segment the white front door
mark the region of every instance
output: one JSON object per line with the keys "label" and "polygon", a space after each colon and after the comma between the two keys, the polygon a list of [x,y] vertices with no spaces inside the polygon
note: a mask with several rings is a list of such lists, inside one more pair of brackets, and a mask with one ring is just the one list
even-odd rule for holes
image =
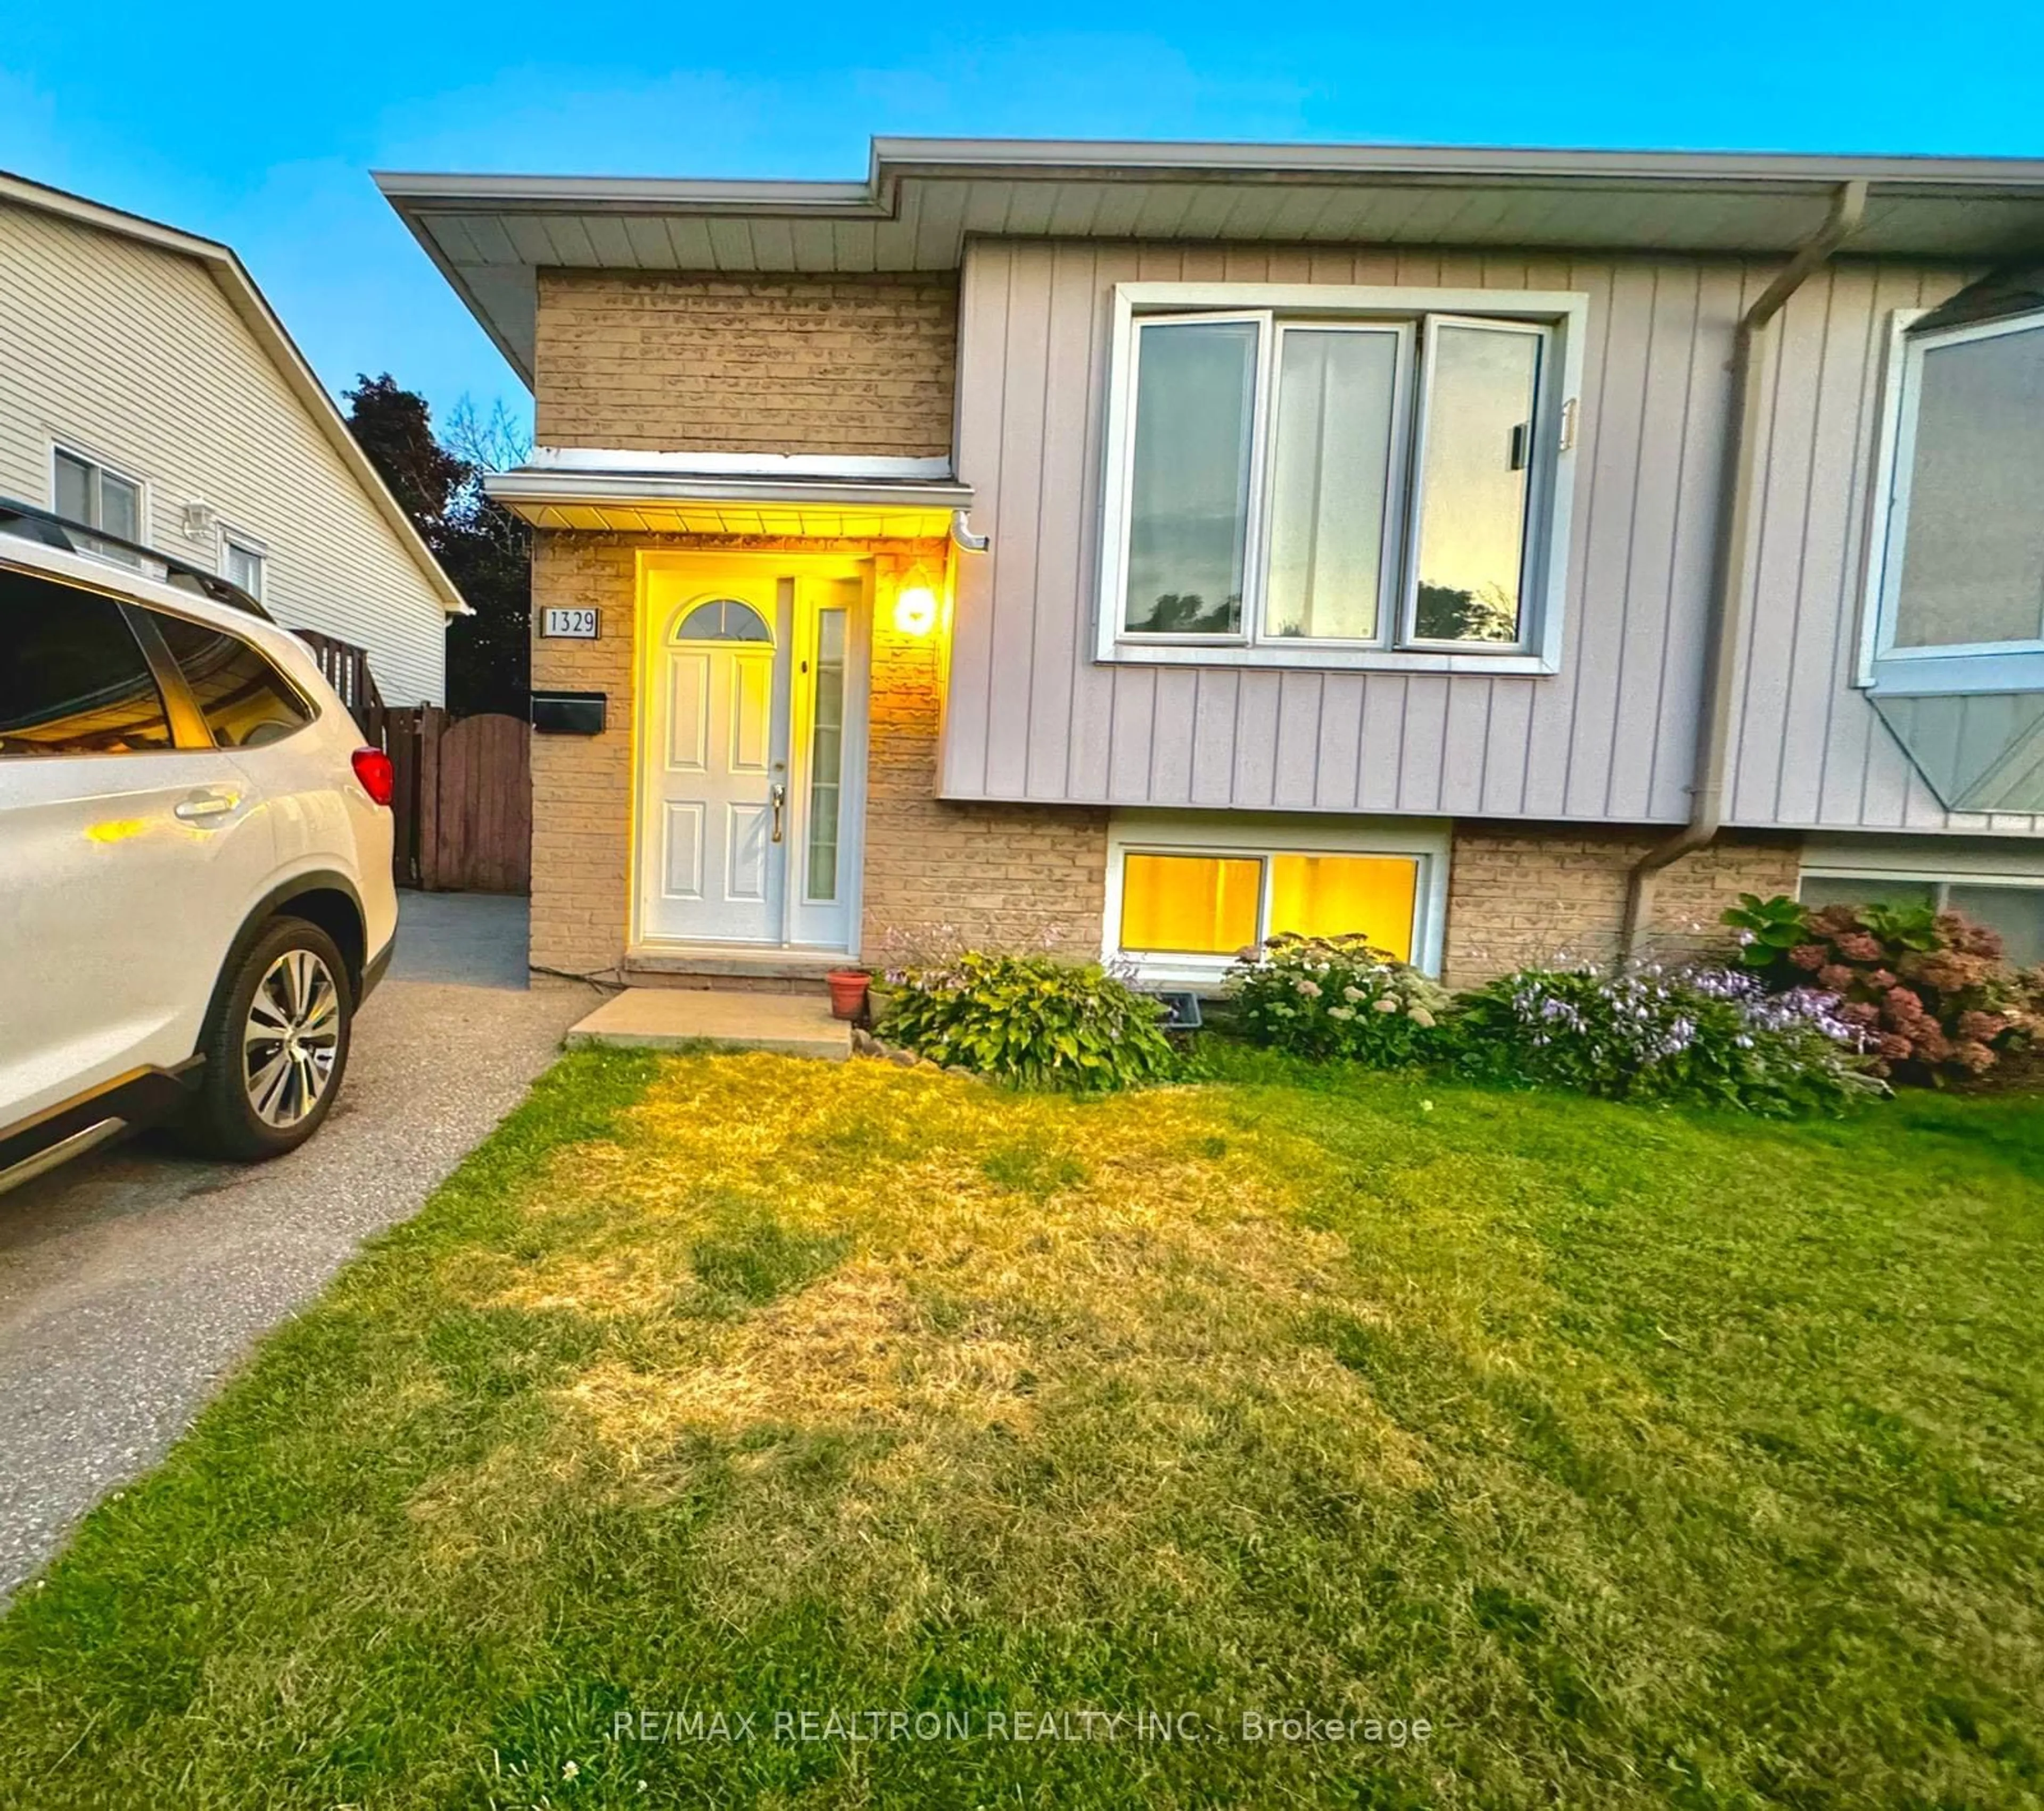
{"label": "white front door", "polygon": [[865,586],[860,567],[840,556],[648,554],[644,585],[646,637],[636,941],[646,944],[736,944],[846,951],[853,948],[863,823],[866,648]]}
{"label": "white front door", "polygon": [[642,915],[644,935],[657,939],[774,943],[781,942],[786,877],[787,788],[786,633],[774,588],[764,597],[740,595],[736,586],[684,605],[659,654],[651,723],[652,755]]}

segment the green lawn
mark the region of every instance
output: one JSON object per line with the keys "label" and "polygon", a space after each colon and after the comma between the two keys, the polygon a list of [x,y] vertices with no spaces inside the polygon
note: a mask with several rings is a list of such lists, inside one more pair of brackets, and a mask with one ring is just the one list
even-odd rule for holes
{"label": "green lawn", "polygon": [[[0,1621],[0,1801],[34,1806],[1128,1806],[1995,1807],[2044,1801],[2044,1103],[1908,1098],[1846,1123],[1782,1127],[1225,1060],[1228,1080],[1089,1103],[1028,1098],[884,1064],[584,1053],[567,1059],[411,1223],[379,1241],[315,1308],[272,1337],[157,1473],[93,1514],[66,1557]],[[1244,1716],[1313,1715],[1317,1740],[1245,1740]]]}

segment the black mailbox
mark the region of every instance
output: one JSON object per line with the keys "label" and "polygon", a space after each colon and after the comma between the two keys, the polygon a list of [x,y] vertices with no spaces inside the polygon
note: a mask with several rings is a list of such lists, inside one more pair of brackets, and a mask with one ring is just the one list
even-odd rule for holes
{"label": "black mailbox", "polygon": [[591,735],[602,733],[605,728],[607,694],[601,692],[534,692],[531,697],[531,725],[536,733]]}

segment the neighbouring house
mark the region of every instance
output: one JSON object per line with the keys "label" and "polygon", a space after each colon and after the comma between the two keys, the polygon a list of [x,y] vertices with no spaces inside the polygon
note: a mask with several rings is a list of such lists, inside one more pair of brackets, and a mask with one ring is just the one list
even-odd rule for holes
{"label": "neighbouring house", "polygon": [[[110,535],[216,570],[256,595],[276,620],[312,640],[329,675],[351,694],[363,670],[392,706],[444,700],[447,619],[466,606],[356,443],[336,406],[230,247],[0,172],[0,496],[99,528]],[[125,562],[137,558],[107,543],[94,550]]]}
{"label": "neighbouring house", "polygon": [[1358,929],[1459,984],[1534,960],[1696,942],[1739,892],[1949,901],[2000,928],[2019,961],[2044,957],[2044,162],[1281,147],[879,141],[863,183],[383,175],[382,190],[535,394],[537,447],[491,491],[537,528],[533,679],[542,727],[533,749],[532,956],[561,970],[788,980],[832,960],[947,944],[1049,945],[1198,984],[1262,934]]}

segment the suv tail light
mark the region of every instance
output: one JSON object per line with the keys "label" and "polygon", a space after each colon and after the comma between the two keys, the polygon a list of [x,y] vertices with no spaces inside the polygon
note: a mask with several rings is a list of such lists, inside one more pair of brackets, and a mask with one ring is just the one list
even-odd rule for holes
{"label": "suv tail light", "polygon": [[375,804],[386,808],[391,805],[394,792],[394,767],[390,756],[380,749],[366,746],[355,750],[350,759],[357,779]]}

